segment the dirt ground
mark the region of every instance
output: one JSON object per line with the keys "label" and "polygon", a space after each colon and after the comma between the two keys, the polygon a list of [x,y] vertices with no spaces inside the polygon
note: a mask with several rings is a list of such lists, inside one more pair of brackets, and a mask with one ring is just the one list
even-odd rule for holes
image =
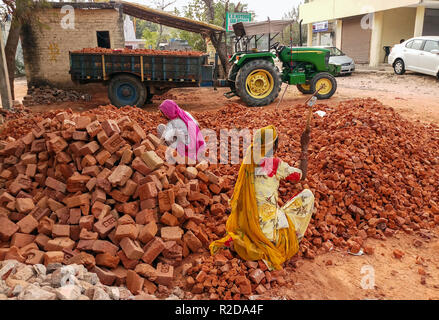
{"label": "dirt ground", "polygon": [[[411,235],[400,232],[385,241],[367,239],[367,245],[375,249],[373,255],[354,256],[336,249],[328,253],[319,255],[313,260],[298,260],[294,268],[287,267],[286,286],[268,291],[268,296],[274,299],[439,299],[439,229],[435,229],[430,235]],[[351,76],[337,78],[338,90],[332,99],[322,102],[334,107],[341,101],[347,99],[373,97],[392,107],[404,117],[420,122],[439,124],[439,82],[436,78],[410,73],[400,77],[389,73],[358,73]],[[215,90],[208,88],[173,89],[163,97],[156,97],[151,105],[145,106],[146,110],[156,111],[163,98],[173,99],[183,108],[191,112],[220,108],[229,101],[240,103],[240,98],[227,99],[222,95],[229,90],[222,88]],[[48,110],[55,108],[70,108],[76,111],[82,111],[109,103],[105,88],[100,92],[94,92],[92,101],[86,103],[69,102],[56,105],[30,107],[36,111]],[[307,97],[299,93],[295,87],[290,86],[280,107],[302,104]],[[17,100],[26,94],[26,81],[20,78],[16,83]],[[361,284],[365,276],[373,276],[373,272],[375,285],[372,289],[363,289]],[[405,254],[400,260],[392,256],[395,249],[402,250]],[[276,108],[277,100],[267,108]],[[414,245],[415,240],[422,240],[418,244]]]}
{"label": "dirt ground", "polygon": [[[439,81],[434,77],[412,73],[408,73],[403,76],[397,76],[391,73],[355,73],[351,76],[337,77],[338,89],[336,94],[330,99],[322,102],[331,106],[335,106],[341,101],[346,99],[370,97],[378,99],[385,104],[394,108],[402,115],[409,119],[430,123],[439,123]],[[153,99],[153,103],[145,106],[146,110],[156,111],[163,98],[174,99],[180,106],[189,111],[198,111],[220,108],[229,101],[240,103],[238,96],[229,100],[222,95],[229,89],[223,88],[216,90],[209,88],[183,88],[181,89],[173,89],[162,97],[158,96]],[[82,111],[110,103],[107,97],[107,90],[105,86],[97,92],[91,92],[93,99],[89,102],[68,102],[57,104],[56,108],[70,108],[76,111]],[[307,97],[299,92],[295,87],[290,86],[279,108],[303,103]],[[16,97],[19,101],[26,93],[26,82],[24,78],[16,80]],[[30,107],[36,111],[53,109],[56,105],[36,106]],[[267,108],[275,108],[279,100],[277,100]]]}

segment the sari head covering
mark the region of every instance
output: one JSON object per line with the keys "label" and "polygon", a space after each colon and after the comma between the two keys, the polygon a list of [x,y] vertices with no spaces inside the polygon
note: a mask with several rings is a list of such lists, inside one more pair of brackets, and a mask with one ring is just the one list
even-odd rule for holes
{"label": "sari head covering", "polygon": [[282,269],[282,264],[287,260],[294,256],[298,251],[299,247],[294,226],[288,216],[289,227],[278,230],[278,238],[276,243],[272,243],[269,239],[267,239],[260,228],[258,210],[255,193],[254,181],[255,169],[264,158],[271,153],[278,136],[275,128],[273,125],[260,129],[255,133],[252,145],[248,148],[243,162],[241,166],[231,201],[231,214],[228,219],[226,225],[227,235],[222,239],[215,241],[210,244],[210,250],[212,255],[222,248],[229,247],[232,240],[235,250],[242,259],[255,261],[260,260],[264,260],[270,264],[270,267],[277,269]]}
{"label": "sari head covering", "polygon": [[180,154],[184,149],[184,155],[192,159],[196,159],[199,151],[203,149],[205,142],[202,134],[198,126],[192,118],[187,115],[185,111],[178,106],[174,101],[170,100],[165,100],[160,106],[159,108],[166,117],[171,120],[180,119],[186,124],[190,141],[189,145],[185,145],[181,143],[177,146],[177,150]]}

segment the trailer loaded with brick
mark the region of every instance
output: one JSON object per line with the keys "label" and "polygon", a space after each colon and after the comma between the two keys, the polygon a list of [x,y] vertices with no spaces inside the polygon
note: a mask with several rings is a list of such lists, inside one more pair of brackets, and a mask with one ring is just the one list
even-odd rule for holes
{"label": "trailer loaded with brick", "polygon": [[108,85],[108,96],[112,104],[118,107],[129,105],[141,107],[155,95],[161,95],[173,88],[186,87],[214,86],[213,74],[214,66],[207,63],[207,55],[200,52],[190,51],[160,51],[143,49],[137,50],[124,49],[118,50],[99,48],[90,48],[70,53],[70,73],[73,81],[82,84],[94,82],[102,82]]}

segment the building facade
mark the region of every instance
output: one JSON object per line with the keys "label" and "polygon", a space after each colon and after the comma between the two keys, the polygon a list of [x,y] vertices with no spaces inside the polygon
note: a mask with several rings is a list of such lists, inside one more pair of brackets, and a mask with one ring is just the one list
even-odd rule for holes
{"label": "building facade", "polygon": [[125,48],[123,15],[116,5],[102,4],[102,7],[89,8],[79,7],[74,8],[70,3],[67,7],[61,3],[52,3],[52,8],[44,9],[37,13],[39,18],[39,23],[34,22],[23,27],[21,36],[28,86],[36,86],[49,85],[61,88],[73,88],[77,86],[71,81],[69,71],[70,67],[69,52],[85,48],[96,47]]}
{"label": "building facade", "polygon": [[371,66],[377,66],[385,61],[386,52],[384,47],[391,47],[401,41],[417,36],[428,35],[439,35],[439,0],[355,0],[310,0],[299,7],[299,14],[304,24],[308,24],[308,34],[307,45],[331,45],[336,46],[359,63],[369,64]]}

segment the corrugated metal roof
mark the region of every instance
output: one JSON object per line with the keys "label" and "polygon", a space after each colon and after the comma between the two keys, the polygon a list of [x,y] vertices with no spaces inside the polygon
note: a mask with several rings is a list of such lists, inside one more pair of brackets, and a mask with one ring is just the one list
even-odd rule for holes
{"label": "corrugated metal roof", "polygon": [[153,22],[159,24],[196,33],[206,34],[222,32],[225,32],[225,29],[215,25],[190,19],[189,18],[181,17],[159,10],[153,9],[146,6],[125,1],[119,1],[122,5],[122,10],[124,13],[137,18]]}

